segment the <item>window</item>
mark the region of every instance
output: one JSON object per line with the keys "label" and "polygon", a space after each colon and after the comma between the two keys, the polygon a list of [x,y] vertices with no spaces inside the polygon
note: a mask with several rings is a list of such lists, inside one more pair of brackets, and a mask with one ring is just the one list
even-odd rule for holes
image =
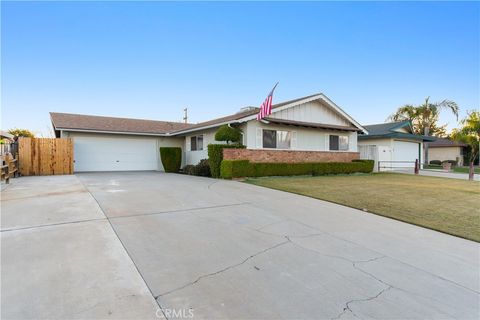
{"label": "window", "polygon": [[197,136],[193,136],[189,139],[191,139],[191,146],[190,150],[193,151],[198,151],[203,150],[203,135],[199,135]]}
{"label": "window", "polygon": [[291,149],[291,132],[289,131],[266,130],[265,130],[263,130],[263,148]]}
{"label": "window", "polygon": [[275,148],[277,147],[276,140],[276,131],[274,130],[263,130],[263,147],[266,148]]}
{"label": "window", "polygon": [[329,150],[348,150],[349,148],[349,143],[348,136],[342,136],[334,135],[330,135],[329,138]]}

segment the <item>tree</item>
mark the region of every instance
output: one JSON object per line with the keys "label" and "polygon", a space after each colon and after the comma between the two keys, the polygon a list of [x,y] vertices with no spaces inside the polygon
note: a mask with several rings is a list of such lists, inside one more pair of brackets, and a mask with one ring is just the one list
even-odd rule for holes
{"label": "tree", "polygon": [[219,128],[215,134],[215,140],[218,141],[226,141],[227,143],[232,142],[238,143],[240,142],[242,137],[242,133],[240,129],[228,126],[229,125],[224,125]]}
{"label": "tree", "polygon": [[[418,106],[406,105],[399,108],[395,113],[390,116],[388,120],[399,121],[406,120],[410,120],[412,123],[414,133],[418,134],[422,134],[426,136],[432,135],[439,136],[446,136],[446,125],[439,126],[437,123],[441,110],[448,109],[458,118],[458,114],[459,106],[453,101],[449,100],[445,100],[435,103],[431,103],[428,96],[424,103]],[[424,143],[424,160],[428,165],[428,143]]]}
{"label": "tree", "polygon": [[11,129],[7,132],[15,136],[22,137],[28,137],[33,138],[34,136],[34,134],[30,131],[28,129],[24,129],[14,128],[15,129]]}
{"label": "tree", "polygon": [[469,159],[470,169],[469,176],[470,180],[473,180],[473,164],[476,158],[479,154],[480,142],[480,111],[467,111],[467,117],[460,122],[462,126],[460,129],[454,129],[451,136],[454,140],[468,144],[470,149],[470,155]]}

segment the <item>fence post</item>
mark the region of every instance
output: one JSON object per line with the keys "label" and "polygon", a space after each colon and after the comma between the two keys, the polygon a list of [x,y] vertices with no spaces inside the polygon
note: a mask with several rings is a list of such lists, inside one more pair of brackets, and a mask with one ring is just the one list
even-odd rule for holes
{"label": "fence post", "polygon": [[417,158],[415,161],[415,166],[414,171],[415,175],[418,175],[419,173],[419,161]]}
{"label": "fence post", "polygon": [[382,161],[377,161],[378,171],[379,173],[380,171],[380,167],[381,169],[380,162]]}

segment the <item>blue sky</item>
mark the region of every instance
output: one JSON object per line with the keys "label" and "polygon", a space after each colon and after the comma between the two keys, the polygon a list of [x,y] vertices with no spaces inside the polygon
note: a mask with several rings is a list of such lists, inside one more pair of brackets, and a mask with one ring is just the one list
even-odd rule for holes
{"label": "blue sky", "polygon": [[[420,104],[427,95],[434,101],[446,98],[456,101],[464,114],[467,109],[479,108],[479,76],[480,3],[416,2],[394,3],[390,2],[252,3],[75,2],[54,2],[34,3],[1,1],[1,77],[2,129],[20,127],[46,134],[50,128],[49,111],[118,116],[177,121],[181,120],[183,107],[189,107],[189,121],[197,122],[236,112],[242,106],[261,104],[275,82],[280,81],[273,103],[322,91],[362,124],[383,122],[397,107],[407,103]],[[454,116],[444,115],[441,120],[455,126]]]}

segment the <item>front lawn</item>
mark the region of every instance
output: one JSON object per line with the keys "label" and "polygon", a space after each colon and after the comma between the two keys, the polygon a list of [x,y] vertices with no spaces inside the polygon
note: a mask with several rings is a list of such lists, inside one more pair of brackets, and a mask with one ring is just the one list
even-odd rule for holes
{"label": "front lawn", "polygon": [[[453,172],[458,173],[469,173],[469,167],[465,166],[460,166],[462,167],[453,167],[452,170]],[[424,165],[423,169],[428,169],[443,170],[443,167],[440,165]],[[476,174],[480,174],[480,167],[476,166],[474,168],[474,173]]]}
{"label": "front lawn", "polygon": [[366,209],[370,212],[476,241],[480,243],[480,208],[478,204],[480,197],[480,182],[443,178],[390,173],[373,174],[307,177],[285,177],[251,178],[245,182],[257,185],[304,195],[360,209]]}

